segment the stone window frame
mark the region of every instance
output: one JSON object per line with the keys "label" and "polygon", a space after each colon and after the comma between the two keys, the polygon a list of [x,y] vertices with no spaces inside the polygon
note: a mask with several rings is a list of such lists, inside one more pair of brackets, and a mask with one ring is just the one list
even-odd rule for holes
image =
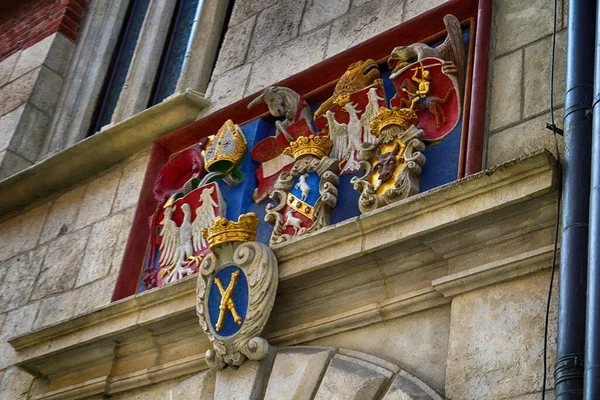
{"label": "stone window frame", "polygon": [[[75,51],[42,151],[40,159],[44,159],[86,138],[102,91],[105,77],[109,71],[111,59],[131,0],[92,1]],[[102,127],[101,131],[146,109],[173,14],[176,2],[169,0],[151,0],[144,21],[127,76],[110,124]],[[190,50],[186,56],[185,64],[173,96],[190,90],[201,92],[206,89],[214,65],[221,36],[226,27],[226,18],[231,0],[203,0],[199,21],[192,35]]]}
{"label": "stone window frame", "polygon": [[[473,83],[465,86],[466,106],[463,116],[468,116],[462,141],[460,162],[463,167],[459,179],[479,172],[483,165],[488,74],[492,0],[452,0],[315,65],[273,85],[287,87],[299,93],[311,104],[321,102],[330,97],[337,81],[351,63],[361,59],[373,58],[381,62],[389,57],[390,41],[408,43],[420,42],[433,43],[446,36],[443,18],[446,14],[454,14],[462,22],[468,24],[473,39],[470,45],[468,67],[467,81]],[[116,301],[136,294],[143,274],[144,263],[147,252],[149,233],[148,217],[153,214],[157,206],[152,191],[154,182],[160,170],[174,154],[197,143],[202,138],[216,132],[227,119],[233,119],[239,126],[268,115],[266,106],[247,108],[248,104],[258,95],[258,91],[240,100],[155,140],[152,149],[133,222],[112,300]]]}

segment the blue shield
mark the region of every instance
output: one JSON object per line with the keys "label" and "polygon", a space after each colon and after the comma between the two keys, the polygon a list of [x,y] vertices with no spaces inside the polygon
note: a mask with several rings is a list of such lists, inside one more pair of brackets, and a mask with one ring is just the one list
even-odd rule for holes
{"label": "blue shield", "polygon": [[315,172],[308,172],[302,175],[301,175],[295,179],[294,183],[290,192],[292,195],[313,207],[320,196],[319,186],[320,182],[320,176]]}
{"label": "blue shield", "polygon": [[228,337],[237,333],[245,320],[249,301],[249,290],[246,276],[243,270],[237,266],[232,265],[222,269],[213,277],[210,288],[207,305],[211,325],[216,333],[222,337]]}

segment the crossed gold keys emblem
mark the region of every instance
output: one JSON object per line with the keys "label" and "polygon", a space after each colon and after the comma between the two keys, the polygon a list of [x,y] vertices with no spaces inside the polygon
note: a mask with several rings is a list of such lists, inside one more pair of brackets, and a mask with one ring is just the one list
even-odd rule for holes
{"label": "crossed gold keys emblem", "polygon": [[240,271],[238,270],[233,272],[227,289],[224,288],[220,279],[215,276],[214,281],[217,286],[222,297],[219,307],[220,311],[218,320],[216,324],[216,331],[218,332],[222,329],[228,310],[232,315],[234,320],[238,325],[242,325],[242,319],[237,312],[232,296],[236,286]]}

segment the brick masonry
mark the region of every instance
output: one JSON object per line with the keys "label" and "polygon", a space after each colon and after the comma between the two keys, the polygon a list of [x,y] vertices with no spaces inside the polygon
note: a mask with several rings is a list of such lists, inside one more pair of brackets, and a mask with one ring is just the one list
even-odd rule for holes
{"label": "brick masonry", "polygon": [[60,32],[71,39],[76,40],[79,33],[84,16],[89,4],[87,0],[29,0],[21,3],[18,7],[11,9],[0,17],[0,62],[20,50],[28,48],[55,33]]}

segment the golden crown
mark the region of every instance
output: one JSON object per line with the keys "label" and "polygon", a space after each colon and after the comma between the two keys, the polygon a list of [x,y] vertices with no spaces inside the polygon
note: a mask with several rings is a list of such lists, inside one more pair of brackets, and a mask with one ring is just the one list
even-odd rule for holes
{"label": "golden crown", "polygon": [[328,155],[334,143],[326,136],[316,136],[312,135],[307,137],[305,136],[300,137],[289,145],[284,151],[284,155],[292,156],[295,160],[304,155],[312,155],[320,159]]}
{"label": "golden crown", "polygon": [[418,124],[418,118],[415,111],[405,108],[395,108],[389,109],[381,106],[379,113],[372,119],[370,126],[370,131],[372,135],[379,137],[381,130],[386,127],[392,125],[396,125],[401,127],[406,130],[410,128],[410,126]]}
{"label": "golden crown", "polygon": [[209,172],[221,172],[228,173],[241,162],[246,153],[247,147],[247,141],[242,131],[238,125],[234,124],[232,120],[227,120],[214,136],[208,142],[204,156],[205,160],[205,169]]}
{"label": "golden crown", "polygon": [[224,243],[238,241],[254,241],[256,237],[259,221],[255,213],[248,213],[240,215],[237,222],[227,220],[226,218],[220,216],[215,219],[212,224],[212,228],[203,229],[202,234],[203,238],[208,240],[210,248]]}

